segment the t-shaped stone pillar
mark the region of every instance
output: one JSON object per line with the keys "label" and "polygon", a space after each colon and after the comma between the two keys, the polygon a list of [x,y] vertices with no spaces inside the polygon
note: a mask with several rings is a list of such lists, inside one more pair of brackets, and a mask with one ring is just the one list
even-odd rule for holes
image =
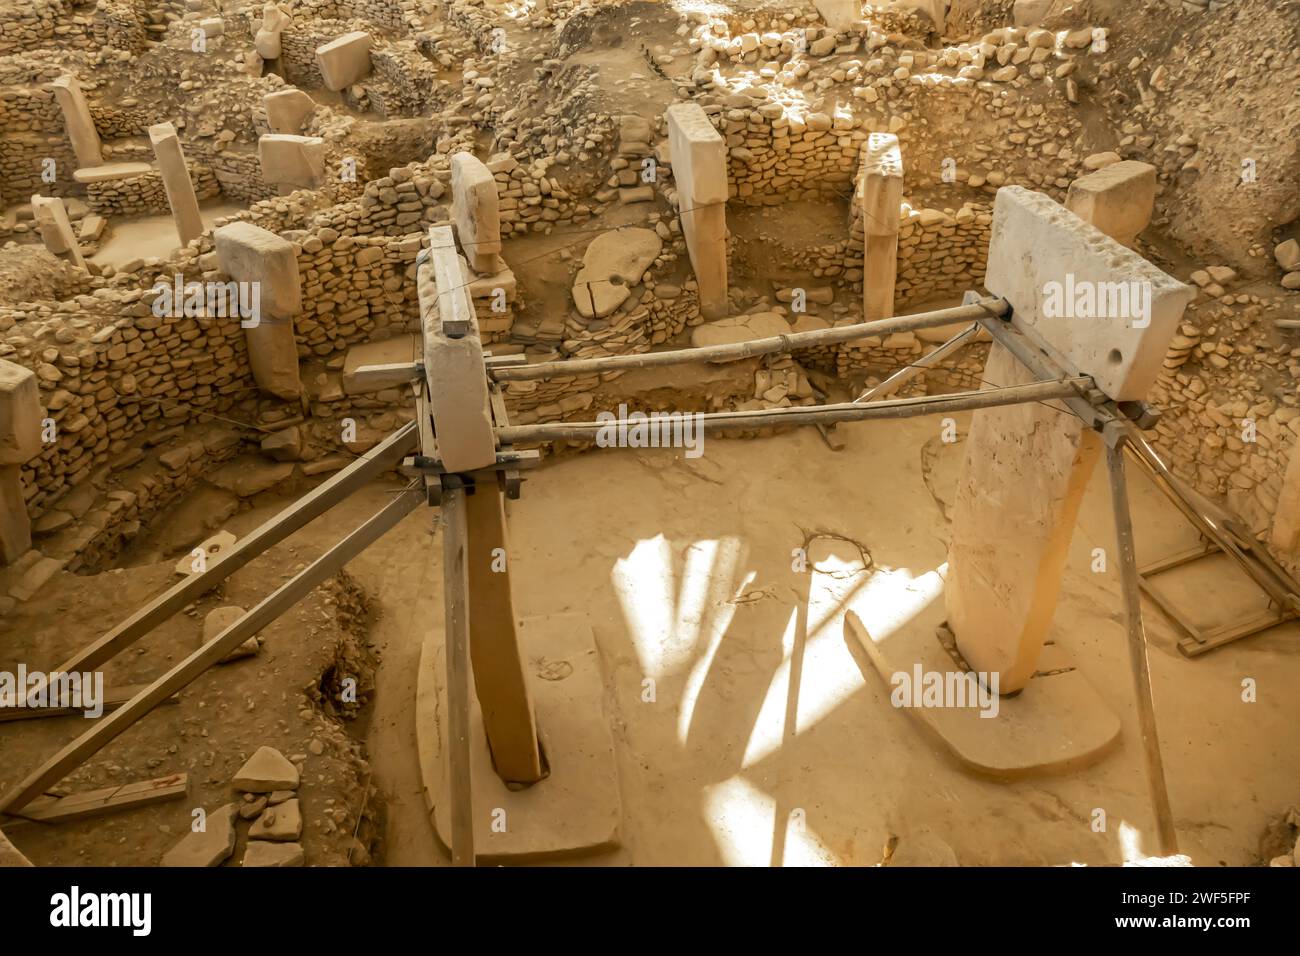
{"label": "t-shaped stone pillar", "polygon": [[292,243],[264,229],[245,222],[236,222],[217,228],[213,235],[220,270],[238,281],[256,283],[258,314],[242,323],[253,378],[262,390],[283,399],[297,398],[301,391],[293,318],[302,310],[300,274]]}
{"label": "t-shaped stone pillar", "polygon": [[290,88],[268,94],[263,97],[263,105],[266,111],[268,124],[274,133],[291,134],[300,134],[306,119],[314,112],[316,104],[309,95],[300,89]]}
{"label": "t-shaped stone pillar", "polygon": [[898,136],[888,133],[872,133],[862,148],[859,187],[864,237],[863,282],[864,320],[870,321],[892,317],[894,305],[900,209],[903,189],[903,171]]}
{"label": "t-shaped stone pillar", "polygon": [[498,193],[494,176],[482,162],[468,152],[461,152],[451,156],[452,211],[457,230],[457,236],[473,271],[480,275],[493,275],[500,271],[499,253],[502,249]]}
{"label": "t-shaped stone pillar", "polygon": [[470,290],[470,276],[458,252],[449,226],[430,228],[431,256],[417,269],[417,287],[423,331],[425,368],[430,392],[429,403],[437,439],[439,456],[448,472],[465,472],[492,466],[496,461],[496,444],[489,405],[487,379],[476,315]]}
{"label": "t-shaped stone pillar", "polygon": [[81,269],[86,267],[68,216],[64,202],[61,198],[33,195],[31,202],[34,218],[47,250],[56,255],[71,261]]}
{"label": "t-shaped stone pillar", "polygon": [[[1100,436],[1058,403],[1033,403],[976,411],[973,416],[953,511],[946,599],[948,620],[963,656],[975,672],[998,673],[1000,693],[1013,693],[1029,682],[1050,629],[1079,506],[1101,446]],[[995,203],[985,287],[1011,304],[1013,325],[1024,330],[1069,374],[1090,374],[1107,396],[1118,401],[1143,398],[1155,378],[1184,308],[1195,293],[1043,195],[1014,186],[999,189]],[[1034,378],[1003,346],[993,343],[982,378],[991,387],[1026,384]]]}
{"label": "t-shaped stone pillar", "polygon": [[325,181],[325,146],[323,138],[286,134],[266,134],[259,138],[258,153],[263,179],[266,183],[289,188],[317,188]]}
{"label": "t-shaped stone pillar", "polygon": [[9,564],[27,552],[31,545],[31,527],[20,479],[21,465],[37,455],[41,448],[42,416],[36,374],[27,368],[0,358],[0,563]]}
{"label": "t-shaped stone pillar", "polygon": [[69,74],[60,77],[49,83],[57,102],[63,114],[66,128],[80,167],[92,167],[102,164],[101,141],[94,124],[87,101],[75,77]]}
{"label": "t-shaped stone pillar", "polygon": [[696,275],[700,309],[705,318],[722,318],[729,314],[725,208],[728,197],[727,160],[726,144],[702,108],[696,103],[680,103],[668,107],[666,113],[673,174],[676,183],[679,214],[690,259]]}
{"label": "t-shaped stone pillar", "polygon": [[1149,223],[1153,212],[1156,189],[1156,167],[1137,161],[1120,161],[1081,177],[1071,182],[1066,199],[1066,208],[1121,244],[1131,248],[1137,237]]}
{"label": "t-shaped stone pillar", "polygon": [[315,52],[317,65],[321,73],[324,84],[330,91],[340,91],[358,82],[370,73],[372,68],[370,49],[373,41],[371,35],[363,31],[354,31],[336,38],[317,48]]}
{"label": "t-shaped stone pillar", "polygon": [[150,126],[149,134],[181,245],[185,245],[202,235],[204,229],[196,195],[175,126],[169,122]]}
{"label": "t-shaped stone pillar", "polygon": [[262,20],[254,38],[255,52],[265,60],[274,60],[279,58],[282,51],[281,34],[293,21],[290,13],[273,2],[266,2],[263,7]]}

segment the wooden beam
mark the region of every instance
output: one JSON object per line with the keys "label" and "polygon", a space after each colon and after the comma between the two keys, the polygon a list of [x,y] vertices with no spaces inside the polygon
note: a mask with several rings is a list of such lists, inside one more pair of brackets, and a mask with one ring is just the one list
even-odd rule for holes
{"label": "wooden beam", "polygon": [[57,797],[49,795],[38,796],[23,809],[21,815],[8,818],[5,823],[6,828],[11,830],[28,823],[62,823],[92,818],[124,810],[146,806],[185,797],[188,787],[188,774],[178,773],[164,777]]}
{"label": "wooden beam", "polygon": [[1141,611],[1140,585],[1135,556],[1135,548],[1124,466],[1125,429],[1122,423],[1116,422],[1105,429],[1107,460],[1117,543],[1122,594],[1124,603],[1130,664],[1135,691],[1146,773],[1156,826],[1160,855],[1167,857],[1178,853],[1177,836],[1164,772],[1150,678],[1147,645]]}
{"label": "wooden beam", "polygon": [[271,547],[283,540],[394,465],[415,446],[417,439],[416,423],[408,423],[355,461],[234,544],[221,559],[208,566],[207,570],[182,580],[56,668],[56,672],[85,672],[94,670]]}
{"label": "wooden beam", "polygon": [[[0,707],[0,722],[73,715],[84,716],[84,708],[27,707]],[[122,706],[148,685],[142,684],[128,684],[106,689],[102,705],[105,713]],[[163,703],[176,703],[178,698],[173,696],[166,699]]]}
{"label": "wooden beam", "polygon": [[444,585],[447,699],[448,785],[452,839],[452,859],[455,866],[475,866],[470,740],[469,579],[465,494],[463,486],[449,487],[441,495],[441,511],[444,551]]}
{"label": "wooden beam", "polygon": [[531,785],[544,777],[526,657],[521,649],[511,587],[513,555],[509,546],[501,475],[493,473],[476,482],[474,493],[465,499],[468,550],[470,652],[474,682],[495,769],[505,783]]}
{"label": "wooden beam", "polygon": [[11,789],[0,802],[0,811],[12,812],[23,807],[117,737],[164,700],[185,687],[246,640],[263,629],[395,525],[421,503],[424,494],[414,488],[406,488],[382,509],[232,624],[151,684],[129,702],[66,746]]}

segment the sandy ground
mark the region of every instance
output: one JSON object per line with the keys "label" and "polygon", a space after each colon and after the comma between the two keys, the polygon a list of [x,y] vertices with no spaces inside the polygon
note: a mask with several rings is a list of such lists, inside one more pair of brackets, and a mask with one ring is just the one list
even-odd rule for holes
{"label": "sandy ground", "polygon": [[[160,215],[131,219],[115,218],[110,222],[111,232],[91,261],[97,264],[118,266],[137,258],[165,257],[174,252],[178,244],[171,215]],[[219,201],[210,201],[201,204],[200,215],[205,226],[210,227],[215,220],[232,215],[244,209],[242,205]]]}
{"label": "sandy ground", "polygon": [[[949,499],[961,451],[937,441],[938,421],[930,419],[842,428],[850,446],[837,456],[810,429],[761,441],[710,440],[703,457],[690,462],[669,452],[605,451],[536,471],[510,512],[518,610],[523,615],[584,611],[595,629],[611,694],[624,808],[624,846],[604,862],[653,864],[875,864],[891,836],[903,843],[927,830],[953,848],[960,863],[980,865],[1106,864],[1154,851],[1116,576],[1090,571],[1093,547],[1114,548],[1105,472],[1095,474],[1080,522],[1053,636],[1124,723],[1120,747],[1085,770],[1003,784],[973,776],[929,744],[908,716],[889,705],[889,689],[844,629],[831,568],[859,557],[859,543],[873,558],[877,576],[851,599],[860,613],[890,602],[907,606],[906,583],[944,561],[945,522],[935,497]],[[1300,758],[1292,745],[1300,704],[1288,690],[1300,670],[1295,627],[1282,628],[1190,662],[1177,653],[1173,628],[1148,606],[1151,664],[1169,786],[1183,849],[1200,865],[1255,863],[1257,841],[1268,819],[1296,800]],[[394,864],[444,863],[432,844],[420,797],[409,708],[423,626],[440,626],[439,548],[428,547],[430,515],[416,515],[353,565],[354,574],[376,597],[382,616],[372,634],[384,656],[369,743],[373,764],[390,800],[387,861]],[[1206,624],[1245,608],[1255,592],[1213,566],[1161,582]],[[1131,470],[1141,561],[1180,550],[1194,537],[1144,479]],[[830,559],[813,575],[791,572],[791,551],[813,533]],[[1259,681],[1258,702],[1241,701],[1244,677]],[[1092,831],[1092,810],[1107,810],[1107,832]],[[642,680],[656,680],[656,702],[642,703]],[[923,470],[921,448],[929,442],[934,467]]]}
{"label": "sandy ground", "polygon": [[[942,503],[950,500],[962,447],[940,442],[938,418],[841,427],[847,450],[833,454],[810,428],[753,442],[712,438],[694,461],[671,451],[608,450],[565,459],[533,472],[510,512],[517,609],[524,616],[580,611],[588,616],[600,645],[623,798],[622,848],[596,861],[616,865],[877,864],[887,841],[945,841],[964,865],[1106,864],[1154,850],[1115,575],[1090,571],[1092,548],[1114,548],[1104,471],[1095,474],[1079,524],[1053,636],[1124,723],[1120,747],[1086,770],[1003,783],[974,776],[923,737],[911,716],[890,706],[888,687],[843,627],[844,566],[868,553],[876,570],[847,601],[860,613],[928,621],[941,610],[909,590],[909,581],[939,567],[946,556]],[[1264,824],[1297,799],[1300,757],[1293,744],[1300,703],[1290,691],[1300,673],[1295,627],[1281,628],[1190,662],[1177,653],[1173,628],[1147,606],[1154,685],[1170,792],[1184,851],[1201,865],[1253,863]],[[380,656],[375,702],[348,732],[365,738],[374,780],[387,804],[383,859],[389,865],[444,865],[425,815],[417,762],[413,702],[425,628],[441,629],[441,573],[433,510],[416,513],[347,568],[373,602],[368,638]],[[1212,566],[1162,578],[1184,607],[1208,623],[1245,609],[1254,592]],[[1142,561],[1173,552],[1191,543],[1192,534],[1133,469],[1134,503]],[[366,489],[291,539],[295,564],[318,552],[383,503],[392,485]],[[142,602],[137,588],[121,592],[108,581],[61,576],[54,599],[78,597],[78,621],[117,619]],[[109,754],[129,768],[157,752],[172,719],[155,715],[117,743]],[[79,839],[147,833],[152,854],[170,843],[151,809],[146,829],[129,814],[81,827]],[[203,678],[201,701],[234,679],[227,695],[242,697],[238,670],[226,667]],[[228,597],[266,589],[256,564],[234,576]],[[270,500],[230,521],[243,534],[284,503]],[[818,562],[811,574],[792,571],[791,549],[806,546]],[[231,709],[212,734],[253,729]],[[71,862],[78,841],[50,846],[60,862]],[[1258,702],[1242,702],[1241,681],[1258,680]],[[1107,810],[1107,832],[1092,831],[1092,810]],[[260,734],[239,734],[240,751],[273,729],[263,724]],[[14,839],[40,859],[43,847],[18,833]],[[310,629],[301,634],[312,648],[329,634]],[[194,646],[191,623],[171,639]],[[641,700],[646,678],[655,681],[655,702]],[[292,634],[280,624],[272,639],[282,647]],[[288,686],[288,718],[301,697]],[[24,746],[23,765],[43,750]]]}

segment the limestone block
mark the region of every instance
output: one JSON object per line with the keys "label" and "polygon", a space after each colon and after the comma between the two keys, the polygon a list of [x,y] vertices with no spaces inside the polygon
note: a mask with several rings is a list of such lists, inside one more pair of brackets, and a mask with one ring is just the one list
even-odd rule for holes
{"label": "limestone block", "polygon": [[237,281],[257,283],[260,298],[259,313],[251,324],[243,324],[252,375],[259,386],[270,394],[287,399],[296,398],[301,391],[293,318],[302,308],[301,280],[293,245],[275,234],[246,222],[236,222],[219,228],[213,233],[219,269]]}
{"label": "limestone block", "polygon": [[[496,454],[480,335],[469,287],[469,270],[463,259],[457,255],[449,226],[431,228],[431,257],[417,269],[417,285],[424,340],[424,362],[430,389],[429,405],[442,464],[451,472],[464,472],[495,464]],[[443,330],[444,315],[462,324],[469,331],[457,338],[450,338]]]}
{"label": "limestone block", "polygon": [[498,192],[494,176],[482,162],[468,152],[460,152],[450,158],[453,215],[460,244],[474,272],[482,274],[495,274],[500,268],[498,256],[502,248]]}
{"label": "limestone block", "polygon": [[81,268],[86,268],[63,200],[56,197],[44,197],[33,195],[31,202],[35,221],[47,250],[56,255],[65,256]]}
{"label": "limestone block", "polygon": [[680,103],[669,106],[666,112],[674,178],[680,191],[687,191],[692,199],[691,207],[715,203],[725,203],[728,198],[725,142],[701,107],[695,103]]}
{"label": "limestone block", "polygon": [[1284,476],[1271,529],[1271,538],[1273,546],[1279,551],[1285,554],[1300,554],[1300,440],[1292,448],[1289,463]]}
{"label": "limestone block", "polygon": [[792,331],[790,324],[781,314],[773,312],[762,312],[732,316],[699,325],[691,332],[691,346],[697,348],[740,343],[788,334]]}
{"label": "limestone block", "polygon": [[74,181],[80,184],[92,184],[133,178],[150,173],[153,168],[149,163],[137,161],[102,164],[92,167],[84,167],[75,171],[73,175]]}
{"label": "limestone block", "polygon": [[66,129],[79,165],[83,167],[97,166],[102,163],[101,141],[93,121],[89,106],[76,78],[71,75],[63,75],[51,82],[50,86],[64,117]]}
{"label": "limestone block", "polygon": [[340,91],[352,85],[369,74],[371,70],[370,48],[373,42],[370,34],[363,31],[354,31],[343,35],[317,48],[316,60],[327,89]]}
{"label": "limestone block", "polygon": [[1102,392],[1116,400],[1143,400],[1160,370],[1184,310],[1196,293],[1044,195],[1015,185],[1000,188],[995,201],[985,285],[991,293],[1006,298],[1014,310],[1013,321],[1047,345],[1066,368],[1093,376]]}
{"label": "limestone block", "polygon": [[40,403],[37,377],[32,370],[0,358],[0,465],[20,465],[34,457],[41,449],[41,425],[43,413]]}
{"label": "limestone block", "polygon": [[1051,11],[1054,0],[1014,0],[1012,12],[1014,25],[1018,27],[1033,27],[1041,23]]}
{"label": "limestone block", "polygon": [[358,381],[356,375],[358,369],[369,366],[412,364],[420,358],[420,347],[414,335],[400,335],[382,341],[359,344],[349,349],[346,355],[341,377],[341,384],[345,394],[350,395],[370,393],[404,385],[411,381],[409,373],[397,370],[389,380],[371,380],[364,382]]}
{"label": "limestone block", "polygon": [[298,89],[285,89],[263,96],[263,105],[266,111],[268,124],[273,132],[278,133],[299,134],[308,117],[314,112],[316,104],[308,94]]}
{"label": "limestone block", "polygon": [[22,490],[19,465],[0,465],[0,564],[11,564],[31,549],[31,524]]}
{"label": "limestone block", "polygon": [[863,265],[863,297],[864,317],[868,322],[893,316],[897,268],[898,237],[903,188],[903,169],[898,137],[889,133],[872,133],[863,145],[860,166],[860,206],[864,236]]}
{"label": "limestone block", "polygon": [[254,45],[256,54],[264,59],[278,59],[282,53],[281,34],[292,22],[292,17],[288,12],[273,2],[267,2],[263,8],[262,19],[255,37]]}
{"label": "limestone block", "polygon": [[[962,654],[974,671],[999,674],[999,693],[1009,694],[1024,687],[1035,672],[1039,654],[1049,634],[1079,506],[1102,445],[1098,434],[1056,403],[1027,403],[978,411],[972,416],[963,471],[959,478],[950,533],[949,569],[945,590],[948,621]],[[982,378],[992,386],[1028,384],[1034,376],[997,343],[992,345]]]}
{"label": "limestone block", "polygon": [[292,243],[267,230],[246,222],[234,222],[216,229],[214,233],[214,243],[220,270],[238,281],[258,282],[260,286],[260,304],[263,316],[292,317],[302,310],[300,274]]}
{"label": "limestone block", "polygon": [[839,31],[844,30],[854,21],[862,18],[862,3],[857,0],[815,0],[814,5],[824,21],[831,29]]}
{"label": "limestone block", "polygon": [[171,122],[150,126],[149,134],[181,245],[185,245],[202,235],[204,229],[197,198],[175,126]]}
{"label": "limestone block", "polygon": [[323,138],[273,133],[260,136],[258,147],[259,160],[263,179],[268,183],[314,189],[323,183],[325,174],[325,146]]}
{"label": "limestone block", "polygon": [[1066,201],[1066,208],[1121,244],[1131,247],[1136,238],[1149,223],[1153,212],[1156,189],[1156,167],[1138,161],[1121,161],[1076,179],[1070,185]]}
{"label": "limestone block", "polygon": [[726,144],[701,107],[693,102],[670,105],[666,112],[674,179],[677,185],[679,215],[691,262],[696,275],[701,313],[708,318],[720,318],[729,312],[725,209],[728,193]]}
{"label": "limestone block", "polygon": [[871,133],[863,147],[863,156],[860,170],[862,178],[862,196],[861,207],[864,234],[869,235],[889,236],[898,234],[903,191],[903,168],[898,136],[890,133]]}

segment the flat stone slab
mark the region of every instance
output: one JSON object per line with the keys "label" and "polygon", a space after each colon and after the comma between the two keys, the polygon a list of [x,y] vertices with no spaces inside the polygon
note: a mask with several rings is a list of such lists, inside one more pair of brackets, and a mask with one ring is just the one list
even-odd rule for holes
{"label": "flat stone slab", "polygon": [[662,240],[654,230],[636,227],[613,230],[599,236],[589,244],[584,254],[583,265],[573,283],[572,293],[576,307],[584,318],[602,318],[614,312],[629,296],[632,288],[640,283],[646,270],[662,252]]}
{"label": "flat stone slab", "polygon": [[[604,687],[594,634],[585,617],[576,613],[523,619],[519,637],[529,665],[537,724],[551,775],[526,790],[510,791],[493,770],[477,699],[471,707],[471,765],[476,857],[482,862],[527,862],[604,852],[617,846],[621,804],[613,740],[603,707]],[[451,839],[446,732],[446,663],[442,635],[432,628],[422,653],[416,709],[417,735],[425,797],[439,842],[449,851]],[[504,810],[504,832],[494,832],[493,824],[501,815]]]}
{"label": "flat stone slab", "polygon": [[233,778],[232,786],[236,791],[256,793],[270,793],[280,790],[294,790],[298,787],[300,776],[297,767],[276,749],[263,745],[249,759]]}
{"label": "flat stone slab", "polygon": [[985,287],[993,294],[1006,298],[1014,310],[1012,321],[1046,345],[1066,367],[1093,376],[1100,390],[1115,401],[1143,400],[1159,372],[1186,305],[1194,298],[1196,291],[1168,275],[1047,196],[1015,185],[999,188],[995,201]]}
{"label": "flat stone slab", "polygon": [[232,855],[236,841],[236,808],[234,804],[227,804],[206,815],[204,831],[200,832],[190,832],[165,854],[159,864],[164,867],[216,867]]}
{"label": "flat stone slab", "polygon": [[691,333],[691,346],[701,347],[745,342],[789,333],[793,330],[785,317],[776,312],[762,312],[754,314],[731,316],[697,326]]}
{"label": "flat stone slab", "polygon": [[300,867],[305,865],[305,854],[301,845],[296,842],[279,843],[262,840],[251,840],[247,845],[241,863],[241,867]]}
{"label": "flat stone slab", "polygon": [[[1085,766],[1103,757],[1119,739],[1120,723],[1084,677],[1055,645],[1047,645],[1039,659],[1037,673],[1017,696],[999,698],[996,716],[984,717],[978,707],[900,707],[966,768],[993,777],[1010,779],[1036,773],[1060,772]],[[873,639],[859,615],[851,610],[845,614],[846,630],[856,638],[892,691],[896,674],[944,674],[963,671],[936,636],[933,615],[924,613],[879,641]]]}
{"label": "flat stone slab", "polygon": [[132,178],[152,172],[154,168],[151,164],[144,162],[123,162],[119,163],[110,163],[92,167],[84,167],[74,171],[73,177],[76,182],[83,184],[97,183]]}
{"label": "flat stone slab", "polygon": [[368,393],[405,385],[410,382],[409,374],[401,372],[394,373],[391,381],[373,380],[363,385],[356,380],[356,371],[361,367],[404,363],[408,365],[422,359],[422,349],[415,335],[400,335],[383,341],[363,343],[350,348],[346,355],[341,380],[344,393],[350,395]]}
{"label": "flat stone slab", "polygon": [[300,838],[303,824],[299,800],[295,798],[274,806],[268,806],[251,826],[249,836],[251,840],[260,840],[284,842],[296,841]]}
{"label": "flat stone slab", "polygon": [[315,52],[315,58],[326,88],[333,91],[340,91],[352,85],[369,74],[372,67],[370,51],[373,42],[371,35],[363,31],[353,31],[338,37],[318,47]]}
{"label": "flat stone slab", "polygon": [[231,492],[241,497],[250,497],[270,489],[293,476],[295,465],[291,462],[259,462],[237,461],[221,467],[209,476],[210,482],[216,486]]}
{"label": "flat stone slab", "polygon": [[1129,245],[1148,224],[1153,213],[1157,182],[1157,169],[1150,164],[1134,161],[1121,161],[1085,175],[1073,181],[1069,187],[1065,205],[1072,212],[1122,244]]}

